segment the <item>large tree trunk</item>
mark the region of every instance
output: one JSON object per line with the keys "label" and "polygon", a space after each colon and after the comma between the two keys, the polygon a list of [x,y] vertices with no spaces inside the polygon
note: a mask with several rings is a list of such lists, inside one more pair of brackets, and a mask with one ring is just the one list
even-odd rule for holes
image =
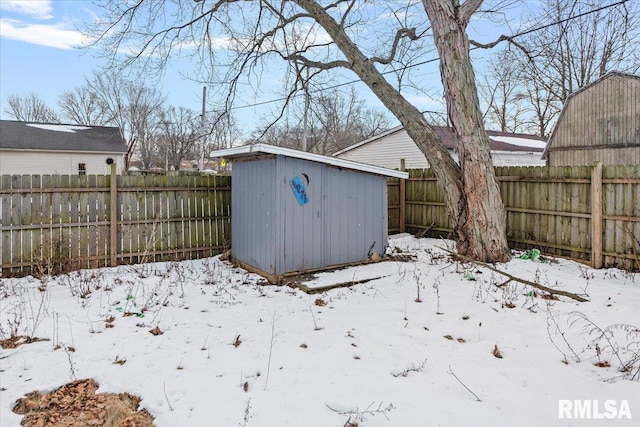
{"label": "large tree trunk", "polygon": [[469,55],[469,44],[465,29],[472,14],[481,4],[482,0],[467,0],[463,5],[459,5],[457,0],[423,0],[423,4],[431,22],[434,39],[439,53],[441,77],[453,132],[458,141],[459,158],[462,174],[462,190],[456,227],[458,248],[458,252],[477,260],[486,260],[490,262],[504,262],[511,258],[506,238],[506,215],[497,181],[495,177],[489,146],[489,139],[486,133],[480,110],[474,74]]}
{"label": "large tree trunk", "polygon": [[[454,126],[454,132],[459,140],[461,165],[456,164],[446,148],[420,111],[410,103],[382,76],[373,63],[357,47],[342,28],[314,0],[296,0],[327,32],[348,60],[349,66],[397,118],[428,160],[444,193],[446,206],[453,221],[457,237],[458,252],[479,261],[490,262],[504,262],[510,258],[505,229],[505,213],[494,172],[489,150],[489,141],[483,126],[465,31],[466,24],[459,26],[457,0],[423,0],[427,9],[431,3],[442,3],[450,7],[452,14],[445,13],[443,8],[438,7],[438,14],[430,17],[442,64],[442,77],[450,118]],[[473,2],[478,3],[469,15],[479,6],[479,2]]]}

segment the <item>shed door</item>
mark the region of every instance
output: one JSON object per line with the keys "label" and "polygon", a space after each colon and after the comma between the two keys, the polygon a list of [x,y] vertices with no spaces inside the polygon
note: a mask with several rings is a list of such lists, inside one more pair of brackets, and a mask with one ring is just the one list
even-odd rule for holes
{"label": "shed door", "polygon": [[326,194],[325,203],[324,228],[325,242],[325,262],[329,265],[336,265],[367,260],[373,251],[383,255],[386,245],[387,226],[386,221],[386,181],[384,177],[350,170],[328,167],[325,174],[325,182],[324,189]]}
{"label": "shed door", "polygon": [[280,211],[280,225],[283,232],[275,234],[280,239],[278,257],[280,265],[279,273],[283,273],[320,268],[326,266],[324,258],[325,237],[323,215],[324,173],[325,165],[304,160],[278,156],[280,187],[279,195],[281,199],[277,204]]}

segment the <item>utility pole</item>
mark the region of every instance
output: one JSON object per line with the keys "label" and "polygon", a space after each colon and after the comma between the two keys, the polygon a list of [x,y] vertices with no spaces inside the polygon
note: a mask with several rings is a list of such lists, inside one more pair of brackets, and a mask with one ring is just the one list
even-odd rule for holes
{"label": "utility pole", "polygon": [[206,136],[204,132],[205,124],[205,113],[206,91],[206,86],[203,86],[202,99],[201,125],[202,139],[202,150],[201,157],[199,163],[199,169],[200,171],[204,170],[204,163],[206,147]]}
{"label": "utility pole", "polygon": [[306,152],[308,148],[308,113],[310,100],[308,83],[309,81],[309,72],[307,67],[306,69],[306,79],[303,86],[305,91],[305,100],[303,122],[303,145],[302,149]]}

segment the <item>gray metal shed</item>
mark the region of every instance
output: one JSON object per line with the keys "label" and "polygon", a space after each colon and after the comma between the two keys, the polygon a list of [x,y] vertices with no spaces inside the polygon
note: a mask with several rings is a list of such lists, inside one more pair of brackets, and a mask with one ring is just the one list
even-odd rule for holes
{"label": "gray metal shed", "polygon": [[283,276],[365,261],[374,253],[384,254],[387,243],[387,194],[386,177],[408,178],[408,173],[336,158],[263,144],[255,144],[211,152],[211,157],[221,157],[233,161],[232,174],[232,223],[231,256],[240,265],[265,277],[272,283],[280,282]]}

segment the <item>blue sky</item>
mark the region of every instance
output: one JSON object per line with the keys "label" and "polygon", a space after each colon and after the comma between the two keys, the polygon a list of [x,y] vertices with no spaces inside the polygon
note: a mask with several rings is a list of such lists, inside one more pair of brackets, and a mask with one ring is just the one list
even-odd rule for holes
{"label": "blue sky", "polygon": [[[1,0],[0,8],[0,117],[4,119],[10,118],[5,112],[7,97],[12,94],[22,95],[31,92],[38,94],[53,108],[57,110],[57,101],[60,94],[81,84],[105,63],[91,49],[78,49],[86,40],[79,30],[85,22],[92,22],[100,12],[90,0]],[[167,97],[169,103],[176,106],[183,106],[198,111],[201,107],[202,84],[181,77],[177,70],[189,70],[192,65],[182,59],[159,80],[151,79],[145,83],[158,87]],[[280,97],[277,91],[268,90],[270,86],[276,89],[279,85],[279,77],[265,76],[266,91],[259,95],[245,94],[237,105],[248,104]],[[436,61],[420,69],[421,80],[426,86],[434,88],[430,93],[437,97],[440,91],[439,74]],[[497,34],[510,30],[479,21],[471,28],[479,40],[488,41]],[[260,123],[260,116],[275,108],[273,104],[265,107],[236,110],[236,114],[243,121],[253,122],[252,129]],[[424,93],[407,93],[408,98],[423,110],[444,110],[440,104]],[[368,106],[384,110],[378,100],[363,85],[356,85],[357,90],[361,98],[365,99]],[[482,58],[478,58],[477,66],[482,66]],[[350,80],[355,77],[349,73],[345,77]]]}
{"label": "blue sky", "polygon": [[[91,22],[96,16],[95,6],[90,0],[66,0],[48,1],[26,0],[15,1],[1,0],[0,5],[0,97],[1,105],[0,118],[9,119],[5,111],[7,97],[12,94],[23,94],[34,92],[41,96],[51,107],[57,108],[57,99],[62,92],[79,85],[105,62],[93,51],[79,48],[86,40],[78,28],[82,28],[82,22]],[[170,70],[160,82],[150,81],[149,84],[156,86],[165,93],[169,94],[169,102],[177,106],[183,106],[199,110],[201,103],[202,86],[180,78],[177,72]]]}

